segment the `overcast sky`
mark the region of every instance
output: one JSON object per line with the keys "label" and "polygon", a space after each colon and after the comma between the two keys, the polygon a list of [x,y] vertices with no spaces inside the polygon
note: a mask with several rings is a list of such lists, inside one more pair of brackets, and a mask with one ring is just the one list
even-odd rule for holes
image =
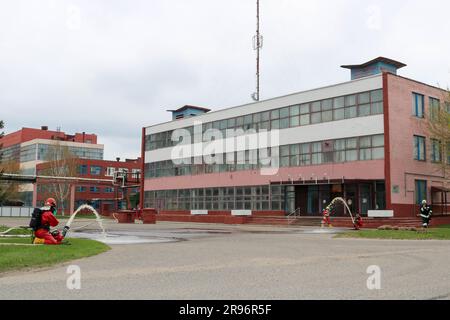
{"label": "overcast sky", "polygon": [[[165,110],[189,104],[204,106],[216,110],[250,102],[250,95],[255,89],[255,53],[252,49],[252,38],[256,28],[256,0],[35,0],[0,0],[0,118],[6,122],[7,133],[25,127],[39,127],[47,124],[51,130],[59,127],[68,133],[80,132],[97,133],[99,142],[105,144],[105,159],[139,156],[142,127],[170,120],[170,114]],[[261,29],[265,40],[262,55],[261,98],[265,99],[349,80],[349,70],[340,69],[339,65],[361,63],[379,56],[385,56],[408,64],[399,74],[434,85],[450,87],[450,2],[446,0],[361,1],[357,0],[261,0]]]}

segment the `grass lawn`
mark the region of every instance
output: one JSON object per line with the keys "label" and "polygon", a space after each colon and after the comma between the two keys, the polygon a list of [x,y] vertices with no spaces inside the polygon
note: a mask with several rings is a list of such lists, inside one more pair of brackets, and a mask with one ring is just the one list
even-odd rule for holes
{"label": "grass lawn", "polygon": [[352,231],[336,235],[335,238],[355,238],[378,239],[385,239],[408,240],[450,240],[450,225],[447,225],[436,228],[431,228],[424,232],[408,231],[382,230],[368,230]]}
{"label": "grass lawn", "polygon": [[[8,235],[31,235],[31,231],[30,229],[26,229],[18,228],[20,229],[15,229],[9,232]],[[9,229],[10,228],[2,225],[0,225],[0,233],[5,231]]]}
{"label": "grass lawn", "polygon": [[[8,271],[40,267],[44,267],[81,258],[92,256],[108,251],[111,248],[105,244],[96,241],[84,239],[68,239],[71,245],[48,246],[42,245],[30,246],[4,245],[5,244],[31,244],[31,238],[0,238],[0,273]],[[0,232],[7,229],[4,227],[0,226]],[[26,229],[26,234],[30,234]]]}

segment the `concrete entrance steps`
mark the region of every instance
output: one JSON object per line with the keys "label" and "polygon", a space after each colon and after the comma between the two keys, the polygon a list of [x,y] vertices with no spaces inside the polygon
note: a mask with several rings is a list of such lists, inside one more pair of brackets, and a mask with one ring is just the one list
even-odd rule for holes
{"label": "concrete entrance steps", "polygon": [[[297,218],[277,217],[250,217],[247,222],[249,224],[261,224],[293,226],[306,226],[317,227],[321,226],[322,217],[301,217]],[[364,228],[377,228],[381,226],[387,225],[403,227],[419,227],[421,224],[421,220],[417,218],[397,218],[385,219],[363,218]],[[353,226],[350,217],[332,217],[331,222],[333,226],[338,227],[352,228]]]}
{"label": "concrete entrance steps", "polygon": [[[363,218],[363,228],[375,229],[381,226],[390,225],[388,226],[409,227],[420,227],[422,223],[420,219],[416,218]],[[332,218],[331,221],[332,225],[336,227],[353,227],[352,223],[350,218],[340,217],[336,218]]]}
{"label": "concrete entrance steps", "polygon": [[[211,212],[207,215],[191,215],[190,212],[182,211],[162,211],[156,215],[156,221],[183,222],[205,223],[226,224],[241,224],[285,226],[305,226],[320,227],[322,218],[319,216],[291,218],[287,217],[281,212],[257,212],[250,216],[232,216],[230,212],[222,211],[217,211]],[[420,227],[422,223],[420,218],[416,217],[404,218],[371,218],[363,217],[364,228],[377,228],[386,225],[404,227]],[[352,228],[353,226],[350,217],[331,217],[331,224],[336,227]],[[432,226],[437,226],[443,224],[450,224],[450,216],[439,218],[437,217],[432,220]]]}

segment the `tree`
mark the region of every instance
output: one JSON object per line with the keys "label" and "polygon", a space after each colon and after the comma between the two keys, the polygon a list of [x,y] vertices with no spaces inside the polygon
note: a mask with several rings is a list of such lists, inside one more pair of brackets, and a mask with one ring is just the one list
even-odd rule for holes
{"label": "tree", "polygon": [[[68,146],[62,145],[59,141],[56,144],[48,146],[48,151],[45,157],[45,169],[40,170],[39,174],[40,176],[63,177],[76,177],[78,165],[78,159],[70,150]],[[61,179],[62,180],[53,180],[40,187],[45,191],[41,193],[47,196],[56,198],[61,209],[62,216],[67,208],[67,201],[70,195],[72,183],[70,181]]]}
{"label": "tree", "polygon": [[449,177],[450,169],[450,95],[450,91],[448,91],[442,96],[442,100],[434,100],[435,103],[430,103],[429,114],[426,122],[427,130],[432,140],[432,144],[431,148],[435,158],[433,159],[439,166],[438,170],[442,173],[443,177],[447,179]]}
{"label": "tree", "polygon": [[[7,181],[0,180],[0,205],[12,200],[17,200],[18,192],[18,184]],[[19,172],[19,165],[17,161],[3,159],[3,145],[1,140],[4,135],[4,131],[0,131],[0,175],[4,173],[15,173]],[[0,130],[4,129],[4,122],[0,119]]]}

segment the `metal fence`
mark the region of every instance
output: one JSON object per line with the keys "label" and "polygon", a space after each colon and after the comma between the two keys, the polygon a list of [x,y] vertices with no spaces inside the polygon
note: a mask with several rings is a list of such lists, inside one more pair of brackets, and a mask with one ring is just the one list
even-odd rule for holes
{"label": "metal fence", "polygon": [[32,213],[34,209],[33,207],[0,207],[0,217],[31,217]]}

